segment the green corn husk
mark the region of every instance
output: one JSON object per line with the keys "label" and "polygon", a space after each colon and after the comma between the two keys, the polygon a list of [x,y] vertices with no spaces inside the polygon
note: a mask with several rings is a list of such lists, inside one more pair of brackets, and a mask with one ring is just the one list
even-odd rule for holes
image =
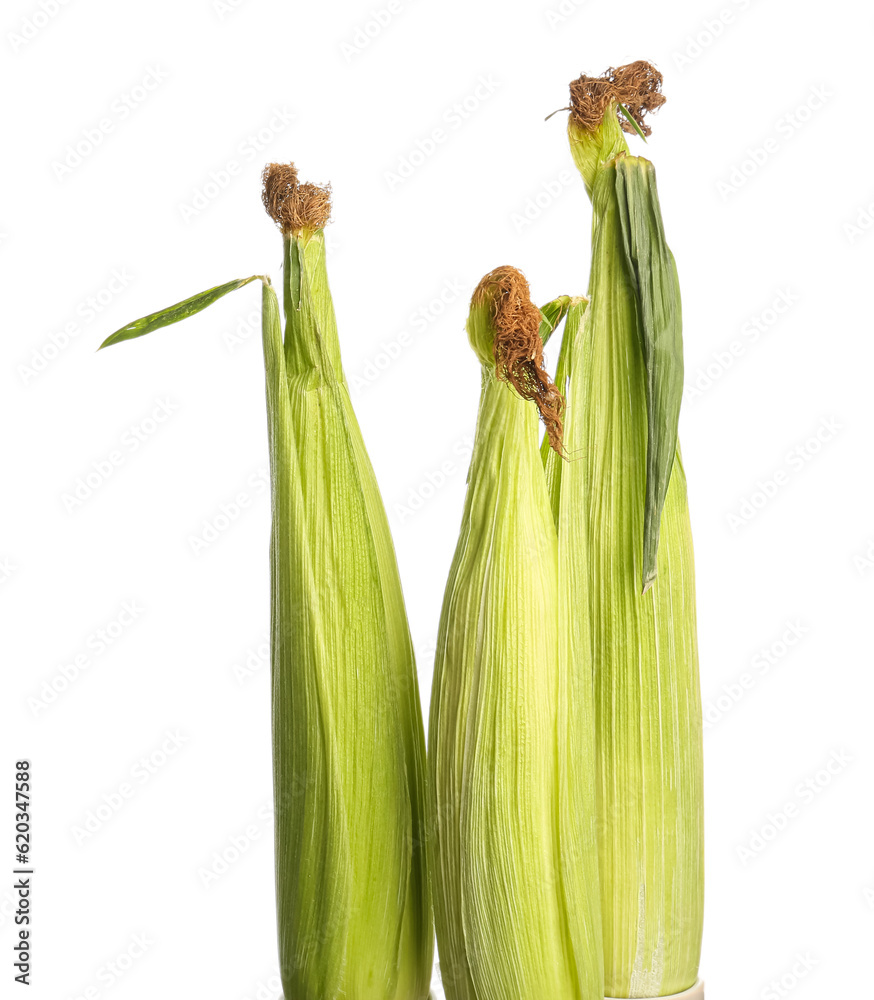
{"label": "green corn husk", "polygon": [[584,721],[591,710],[591,688],[567,667],[566,643],[560,637],[558,541],[538,449],[537,405],[545,416],[550,439],[557,445],[557,395],[541,370],[537,311],[529,303],[525,279],[511,267],[487,274],[474,294],[468,326],[470,341],[483,366],[483,383],[462,528],[444,598],[433,681],[429,735],[429,772],[435,830],[431,865],[441,975],[448,1000],[602,1000],[603,988],[595,840],[592,730]]}
{"label": "green corn husk", "polygon": [[[277,812],[277,891],[284,990],[289,997],[420,998],[429,994],[432,931],[424,855],[424,747],[414,662],[395,557],[383,506],[354,414],[340,362],[333,307],[328,287],[322,231],[285,234],[285,344],[278,371],[276,394],[288,385],[281,404],[272,409],[274,503],[278,512],[273,560],[275,578],[273,698],[276,796],[305,784],[304,800]],[[297,530],[280,538],[288,523]]]}
{"label": "green corn husk", "polygon": [[581,329],[588,303],[585,297],[563,296],[541,308],[545,320],[541,327],[541,337],[548,326],[549,337],[564,320],[565,325],[556,369],[555,384],[567,401],[563,419],[563,439],[564,455],[559,455],[544,438],[541,447],[541,456],[545,471],[548,491],[565,563],[564,571],[559,575],[563,601],[569,609],[571,620],[568,630],[571,634],[580,633],[580,642],[576,652],[579,672],[593,674],[591,623],[583,610],[587,605],[588,572],[580,575],[580,568],[588,568],[586,521],[580,515],[587,503],[585,470],[580,460],[585,443],[581,438],[586,419],[584,394],[580,392],[570,393],[570,389],[578,380],[572,377],[574,363],[581,362]]}
{"label": "green corn husk", "polygon": [[[263,330],[272,490],[271,582],[272,680],[276,872],[280,967],[283,990],[288,1000],[422,1000],[429,995],[433,933],[425,855],[424,739],[414,661],[397,567],[385,512],[352,406],[341,366],[334,312],[327,279],[323,230],[330,207],[326,190],[298,183],[294,168],[271,165],[265,171],[265,206],[284,231],[284,340],[276,297],[268,279],[263,279]],[[167,324],[207,305],[240,283],[230,283],[165,311]],[[114,334],[109,343],[155,329],[153,316]]]}
{"label": "green corn husk", "polygon": [[558,386],[568,392],[565,432],[568,462],[545,459],[561,547],[564,533],[578,532],[569,545],[580,571],[578,613],[581,628],[590,622],[595,684],[599,843],[606,991],[610,997],[657,997],[691,988],[698,976],[703,910],[702,727],[698,674],[693,553],[683,468],[675,433],[683,380],[679,290],[673,261],[664,239],[652,164],[628,154],[616,111],[619,99],[637,120],[662,102],[648,64],[631,64],[598,81],[583,77],[572,86],[571,150],[593,201],[594,218],[589,303],[582,318],[569,311],[559,364]]}

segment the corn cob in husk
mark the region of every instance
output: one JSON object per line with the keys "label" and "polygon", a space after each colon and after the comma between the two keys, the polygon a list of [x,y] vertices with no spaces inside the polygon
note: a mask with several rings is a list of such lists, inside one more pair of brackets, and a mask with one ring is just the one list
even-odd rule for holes
{"label": "corn cob in husk", "polygon": [[264,204],[284,233],[284,338],[277,299],[268,278],[258,276],[221,286],[118,330],[103,346],[146,333],[201,310],[226,293],[260,277],[272,489],[271,576],[272,684],[277,906],[281,979],[287,1000],[424,1000],[429,992],[434,937],[425,859],[424,739],[413,654],[396,562],[385,512],[352,407],[341,364],[333,306],[327,280],[323,229],[331,209],[328,190],[299,182],[294,167],[271,164],[264,172]]}
{"label": "corn cob in husk", "polygon": [[474,293],[468,325],[469,339],[482,365],[481,399],[461,532],[446,590],[436,656],[429,731],[429,772],[434,826],[432,872],[441,975],[448,1000],[541,1000],[546,997],[598,1000],[603,996],[594,819],[592,727],[585,724],[591,709],[591,684],[570,668],[558,596],[559,560],[558,540],[538,448],[538,408],[543,416],[551,445],[561,448],[560,396],[543,371],[538,312],[530,303],[526,281],[514,268],[504,267],[487,274]]}
{"label": "corn cob in husk", "polygon": [[629,155],[622,131],[649,131],[642,116],[661,105],[660,76],[646,63],[636,63],[596,78],[583,77],[571,84],[570,144],[593,204],[592,263],[587,308],[582,316],[568,315],[556,383],[569,397],[565,422],[568,462],[545,459],[559,535],[572,531],[581,580],[571,584],[577,591],[580,628],[590,625],[595,684],[599,850],[606,994],[612,997],[653,997],[677,993],[695,984],[700,954],[703,902],[702,735],[697,653],[693,554],[684,473],[677,440],[677,422],[682,391],[681,311],[676,269],[664,237],[652,163]]}

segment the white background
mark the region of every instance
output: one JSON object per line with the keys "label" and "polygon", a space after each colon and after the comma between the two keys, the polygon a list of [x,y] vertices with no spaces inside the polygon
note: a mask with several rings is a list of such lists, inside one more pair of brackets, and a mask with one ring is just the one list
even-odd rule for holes
{"label": "white background", "polygon": [[[681,428],[696,543],[702,691],[711,724],[706,733],[707,897],[703,971],[710,1000],[858,995],[867,988],[874,905],[871,604],[874,587],[872,324],[868,300],[874,245],[869,107],[871,16],[862,6],[837,1],[808,13],[786,0],[651,3],[401,0],[379,32],[359,34],[387,0],[305,5],[271,0],[44,1],[9,0],[2,9],[2,291],[0,585],[3,666],[0,840],[0,977],[12,986],[13,761],[33,758],[36,875],[33,998],[275,997],[268,666],[264,644],[268,618],[267,447],[255,284],[184,324],[96,355],[97,343],[122,324],[213,285],[266,270],[279,280],[282,243],[259,202],[259,173],[266,160],[295,160],[304,178],[334,184],[330,270],[346,370],[393,527],[426,704],[440,604],[460,517],[480,373],[462,331],[471,289],[486,270],[510,262],[528,274],[536,302],[586,290],[590,208],[566,147],[563,107],[570,78],[645,57],[663,69],[667,98],[647,147],[630,141],[656,163],[667,233],[678,262],[684,296],[688,396]],[[85,838],[76,829],[126,782],[132,795]],[[400,184],[390,176],[436,128],[444,138]],[[80,504],[66,498],[116,451],[122,458]],[[111,127],[91,152],[65,171],[65,157],[105,118]],[[234,502],[238,515],[198,554],[191,543]],[[203,877],[234,839],[249,847],[208,887]],[[136,614],[103,651],[98,637],[129,603]],[[181,744],[163,757],[168,732]]]}

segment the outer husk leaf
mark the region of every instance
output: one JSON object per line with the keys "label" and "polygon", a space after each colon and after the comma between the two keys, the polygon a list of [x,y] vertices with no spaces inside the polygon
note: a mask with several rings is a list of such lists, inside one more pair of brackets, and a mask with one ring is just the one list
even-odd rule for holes
{"label": "outer husk leaf", "polygon": [[683,391],[683,357],[680,289],[674,259],[665,240],[653,165],[641,157],[619,156],[604,167],[605,172],[615,171],[616,195],[628,273],[632,279],[636,298],[639,333],[646,372],[647,447],[646,456],[646,497],[644,514],[643,571],[642,587],[645,592],[655,579],[661,515],[678,445],[678,423]]}

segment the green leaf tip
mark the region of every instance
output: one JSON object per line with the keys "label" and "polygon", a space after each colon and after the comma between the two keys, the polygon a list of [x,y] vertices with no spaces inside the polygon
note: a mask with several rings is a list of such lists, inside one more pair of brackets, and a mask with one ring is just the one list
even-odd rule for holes
{"label": "green leaf tip", "polygon": [[254,281],[259,280],[269,285],[271,280],[266,275],[254,275],[243,279],[238,279],[204,291],[164,309],[134,321],[119,329],[104,340],[97,350],[128,340],[138,338],[156,330],[176,323],[203,310],[225,295]]}
{"label": "green leaf tip", "polygon": [[561,295],[540,308],[541,317],[540,336],[544,347],[565,319],[570,309],[580,304],[588,301],[585,296],[575,296]]}
{"label": "green leaf tip", "polygon": [[647,139],[639,124],[621,102],[617,102],[617,107],[621,114],[625,117],[639,137],[646,143]]}
{"label": "green leaf tip", "polygon": [[541,317],[540,332],[540,337],[544,346],[563,320],[570,305],[571,297],[563,294],[540,308]]}

